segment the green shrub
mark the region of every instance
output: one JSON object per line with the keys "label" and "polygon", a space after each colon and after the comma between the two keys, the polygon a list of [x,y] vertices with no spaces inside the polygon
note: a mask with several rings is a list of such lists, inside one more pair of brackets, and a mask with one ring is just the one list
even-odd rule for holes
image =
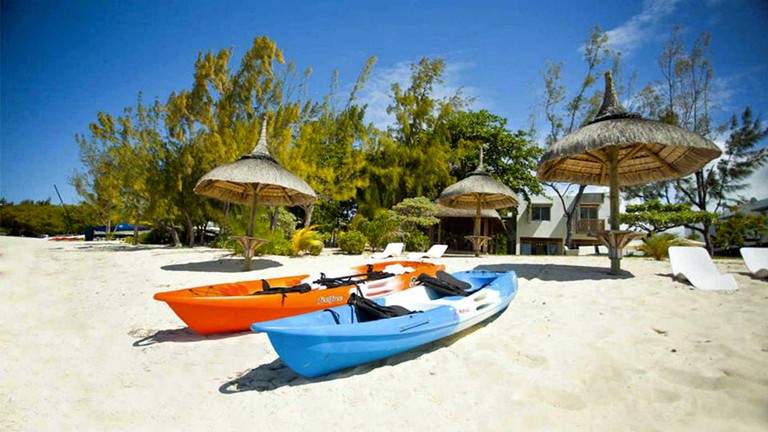
{"label": "green shrub", "polygon": [[430,241],[428,236],[422,232],[418,230],[414,230],[414,231],[407,233],[405,243],[406,250],[411,251],[416,251],[421,252],[426,250],[429,246]]}
{"label": "green shrub", "polygon": [[507,236],[504,234],[494,234],[493,240],[494,254],[499,255],[506,255],[508,251],[507,250]]}
{"label": "green shrub", "polygon": [[656,260],[662,260],[668,256],[668,251],[669,247],[678,245],[682,242],[678,237],[670,233],[659,233],[643,238],[643,244],[638,249]]}
{"label": "green shrub", "polygon": [[[209,245],[209,247],[219,249],[229,249],[235,251],[237,254],[236,246],[239,246],[238,242],[230,238],[229,234],[218,234],[214,239]],[[242,247],[239,251],[242,252]]]}
{"label": "green shrub", "polygon": [[321,253],[323,249],[323,245],[321,244],[317,244],[313,245],[308,248],[308,252],[313,256],[319,256]]}
{"label": "green shrub", "polygon": [[[260,256],[263,255],[275,255],[290,256],[292,252],[292,245],[290,241],[282,237],[282,234],[275,236],[269,240],[269,242],[256,249],[255,253]],[[238,248],[242,254],[242,249],[238,243]]]}
{"label": "green shrub", "polygon": [[[316,238],[316,232],[314,231],[315,225],[303,228],[296,231],[292,237],[291,244],[291,256],[298,256],[303,251],[308,250],[306,251],[314,250],[318,248],[321,252],[323,247],[323,242]],[[319,250],[318,253],[313,255],[319,255]]]}
{"label": "green shrub", "polygon": [[395,217],[393,212],[387,211],[380,216],[365,224],[365,228],[364,232],[373,250],[378,250],[383,249],[386,245],[398,236],[402,234],[399,224]]}
{"label": "green shrub", "polygon": [[340,233],[338,242],[341,250],[350,254],[360,254],[364,251],[367,240],[365,235],[358,231],[349,231]]}

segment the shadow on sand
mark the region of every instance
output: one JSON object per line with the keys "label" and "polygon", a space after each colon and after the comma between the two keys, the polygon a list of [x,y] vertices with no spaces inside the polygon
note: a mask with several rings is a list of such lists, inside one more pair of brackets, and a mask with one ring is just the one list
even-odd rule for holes
{"label": "shadow on sand", "polygon": [[[172,271],[216,272],[231,273],[243,272],[244,259],[240,258],[224,258],[208,261],[161,266],[161,270]],[[260,259],[256,258],[251,261],[251,271],[255,271],[282,266],[279,262],[267,259]]]}
{"label": "shadow on sand", "polygon": [[553,264],[485,264],[476,266],[473,270],[498,271],[508,271],[512,270],[516,272],[519,278],[528,280],[537,279],[544,281],[557,281],[562,282],[592,280],[604,280],[627,279],[634,278],[634,275],[630,272],[622,270],[620,275],[610,275],[608,267],[593,267]]}
{"label": "shadow on sand", "polygon": [[[234,332],[205,335],[199,334],[187,327],[182,328],[157,331],[153,334],[143,337],[132,344],[135,347],[144,347],[159,343],[172,342],[177,343],[196,342],[208,340],[217,340],[240,336],[248,334],[254,334],[250,331]],[[129,336],[137,337],[148,332],[143,330],[136,330],[129,332]]]}
{"label": "shadow on sand", "polygon": [[495,320],[501,315],[503,311],[481,323],[456,334],[400,354],[388,358],[346,369],[316,378],[309,378],[301,376],[284,364],[279,357],[270,363],[261,365],[232,380],[226,382],[219,387],[219,392],[223,394],[233,394],[252,391],[265,392],[288,386],[299,386],[345,378],[358,375],[363,375],[375,369],[385,365],[393,366],[405,362],[413,360],[421,356],[451,345],[460,339],[484,327]]}
{"label": "shadow on sand", "polygon": [[75,247],[74,250],[79,251],[98,251],[121,252],[131,252],[155,250],[172,249],[168,246],[160,245],[142,245],[136,246],[126,243],[111,243],[90,242],[90,244]]}

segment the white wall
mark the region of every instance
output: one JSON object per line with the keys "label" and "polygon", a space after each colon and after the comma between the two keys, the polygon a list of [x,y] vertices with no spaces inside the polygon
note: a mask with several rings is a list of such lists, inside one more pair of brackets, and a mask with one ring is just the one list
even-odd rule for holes
{"label": "white wall", "polygon": [[[550,221],[536,221],[530,220],[528,210],[529,204],[524,201],[519,204],[518,211],[516,245],[516,253],[520,254],[520,238],[545,238],[565,240],[566,234],[566,220],[562,202],[557,196],[534,196],[531,205],[543,205],[551,202],[550,213]],[[604,220],[607,230],[610,213],[609,197],[607,193],[597,193],[589,193],[590,197],[602,202],[598,205],[598,218]],[[576,196],[568,194],[565,198],[565,205],[570,206]],[[594,239],[584,234],[574,233],[573,239]],[[573,221],[575,232],[578,213]]]}

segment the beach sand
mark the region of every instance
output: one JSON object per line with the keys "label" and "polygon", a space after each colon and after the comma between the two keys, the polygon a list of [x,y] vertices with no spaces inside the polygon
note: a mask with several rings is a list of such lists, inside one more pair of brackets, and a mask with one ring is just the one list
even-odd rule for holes
{"label": "beach sand", "polygon": [[65,242],[0,237],[0,431],[176,430],[353,431],[426,430],[495,431],[525,430],[768,431],[768,282],[751,278],[741,260],[717,260],[720,271],[733,273],[741,290],[734,292],[701,292],[671,278],[669,263],[642,258],[623,259],[622,265],[634,278],[609,277],[607,257],[448,256],[438,260],[450,271],[473,269],[514,269],[520,277],[519,293],[507,310],[488,324],[403,355],[316,379],[301,378],[281,363],[265,335],[250,332],[202,337],[187,329],[166,304],[151,299],[156,292],[213,283],[311,272],[371,262],[367,256],[335,255],[326,250],[321,257],[260,257],[253,261],[255,271],[240,273],[242,260],[225,251],[202,248],[133,247],[113,242]]}

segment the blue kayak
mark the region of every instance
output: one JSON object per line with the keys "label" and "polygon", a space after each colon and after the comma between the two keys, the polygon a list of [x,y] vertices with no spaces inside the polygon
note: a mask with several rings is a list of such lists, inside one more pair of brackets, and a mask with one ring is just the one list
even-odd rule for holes
{"label": "blue kayak", "polygon": [[[251,324],[252,331],[267,333],[272,346],[285,364],[300,375],[314,377],[392,356],[449,336],[479,323],[505,310],[517,292],[517,275],[513,272],[465,271],[443,276],[449,279],[445,284],[430,277],[412,288],[373,300],[352,296],[349,304],[321,311],[275,320]],[[446,291],[446,283],[451,290]]]}

